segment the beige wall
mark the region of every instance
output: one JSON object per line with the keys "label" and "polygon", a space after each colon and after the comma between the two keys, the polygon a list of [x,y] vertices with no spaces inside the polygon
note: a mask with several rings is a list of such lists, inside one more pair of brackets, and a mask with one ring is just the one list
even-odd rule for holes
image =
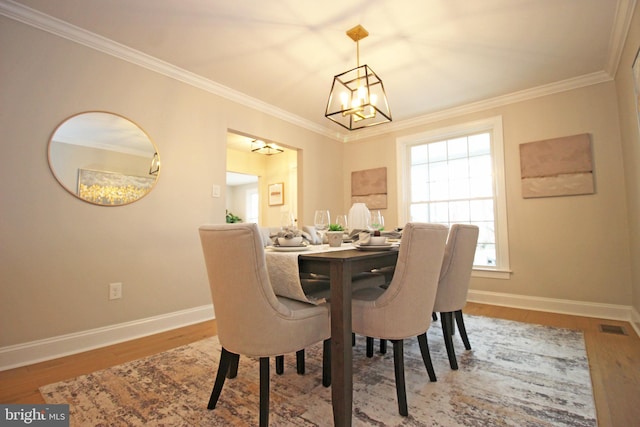
{"label": "beige wall", "polygon": [[[300,177],[302,214],[312,219],[314,205],[340,206],[342,194],[333,190],[340,187],[342,174],[328,172],[323,165],[341,156],[342,144],[233,103],[203,91],[9,19],[0,16],[0,105],[0,200],[0,326],[0,347],[136,320],[209,304],[210,298],[196,227],[207,222],[224,223],[225,200],[210,197],[212,184],[225,185],[227,129],[263,137],[300,150],[299,163],[306,165]],[[56,182],[47,165],[47,142],[54,128],[67,117],[85,110],[104,110],[122,114],[141,126],[157,145],[163,163],[156,189],[139,202],[119,207],[99,207],[75,199]],[[107,301],[109,282],[123,282],[123,300]],[[326,180],[313,179],[326,174]]]}
{"label": "beige wall", "polygon": [[[472,279],[472,289],[572,300],[628,305],[632,295],[631,261],[639,255],[638,134],[632,123],[626,98],[618,103],[616,92],[628,91],[628,78],[621,73],[617,81],[498,108],[365,141],[345,145],[203,91],[9,19],[0,16],[0,141],[2,152],[0,159],[0,347],[136,320],[209,304],[210,299],[196,227],[205,222],[224,222],[225,200],[210,197],[212,184],[225,185],[227,130],[232,130],[278,142],[297,151],[298,219],[301,224],[312,223],[314,209],[325,208],[335,213],[349,210],[350,171],[388,166],[389,208],[384,212],[389,226],[397,224],[395,137],[499,114],[503,115],[512,275],[510,280]],[[77,200],[59,186],[47,166],[46,145],[52,131],[64,118],[85,110],[113,111],[134,120],[152,137],[163,161],[157,187],[140,202],[120,207],[99,207]],[[592,133],[597,191],[595,195],[523,200],[520,194],[518,145],[525,142],[585,132]],[[108,283],[123,282],[123,300],[107,301]],[[635,29],[622,59],[628,65],[631,50],[638,48],[638,33]],[[634,266],[635,304],[638,310],[639,266]],[[622,135],[618,126],[618,107],[621,111]],[[631,243],[628,217],[633,218]]]}
{"label": "beige wall", "polygon": [[[625,189],[617,114],[615,84],[611,82],[518,103],[428,125],[364,142],[348,144],[345,150],[345,203],[348,203],[350,171],[386,166],[388,170],[389,208],[385,212],[387,226],[397,225],[396,137],[500,115],[503,119],[505,165],[510,257],[513,273],[510,280],[479,278],[472,278],[471,288],[475,290],[587,302],[628,305],[631,297],[630,275],[629,234],[625,197]],[[532,199],[523,199],[521,195],[519,153],[519,144],[543,139],[572,135],[582,133],[591,133],[595,167],[596,195]]]}
{"label": "beige wall", "polygon": [[[631,264],[633,303],[637,317],[640,312],[640,261],[640,209],[640,136],[638,112],[635,102],[634,93],[634,85],[631,72],[632,64],[640,46],[640,7],[636,7],[622,55],[616,78],[616,86],[618,97],[621,137],[626,188],[627,210],[630,221],[630,242]],[[633,319],[640,330],[640,316]]]}

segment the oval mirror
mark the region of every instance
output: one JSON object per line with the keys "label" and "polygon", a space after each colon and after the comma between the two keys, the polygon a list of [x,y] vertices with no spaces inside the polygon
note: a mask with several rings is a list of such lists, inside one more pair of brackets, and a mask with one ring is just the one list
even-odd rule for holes
{"label": "oval mirror", "polygon": [[78,198],[97,205],[112,206],[129,204],[143,197],[150,192],[158,179],[160,164],[157,149],[148,136],[140,127],[124,117],[113,113],[95,111],[77,114],[62,122],[53,133],[48,145],[48,161],[54,176],[65,189]]}

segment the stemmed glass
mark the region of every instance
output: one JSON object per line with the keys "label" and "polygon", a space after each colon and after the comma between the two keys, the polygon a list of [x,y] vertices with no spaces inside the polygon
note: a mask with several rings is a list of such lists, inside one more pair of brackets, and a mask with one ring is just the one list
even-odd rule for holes
{"label": "stemmed glass", "polygon": [[316,210],[314,217],[314,225],[317,231],[319,232],[322,242],[324,242],[325,232],[328,228],[330,223],[330,215],[328,210]]}
{"label": "stemmed glass", "polygon": [[335,220],[335,224],[341,226],[345,234],[348,234],[348,225],[347,216],[343,214],[339,215],[337,215]]}
{"label": "stemmed glass", "polygon": [[281,230],[284,231],[288,231],[293,230],[296,228],[294,215],[290,211],[286,211],[281,213]]}
{"label": "stemmed glass", "polygon": [[369,230],[372,231],[380,230],[380,231],[384,229],[384,218],[379,210],[377,211],[372,211],[370,221],[368,225]]}

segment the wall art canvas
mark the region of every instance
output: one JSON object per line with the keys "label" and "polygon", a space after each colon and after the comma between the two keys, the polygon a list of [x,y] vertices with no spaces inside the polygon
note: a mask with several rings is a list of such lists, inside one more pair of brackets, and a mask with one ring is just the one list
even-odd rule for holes
{"label": "wall art canvas", "polygon": [[520,145],[521,178],[522,182],[522,194],[524,198],[563,196],[591,194],[595,191],[594,185],[592,153],[589,133],[526,143]]}
{"label": "wall art canvas", "polygon": [[387,209],[387,171],[386,167],[377,168],[352,172],[351,179],[351,187],[352,203],[365,203],[368,209]]}
{"label": "wall art canvas", "polygon": [[130,203],[139,199],[149,192],[155,183],[156,177],[136,176],[112,172],[83,169],[78,169],[78,186],[77,193],[79,197],[89,202],[104,205],[121,205]]}

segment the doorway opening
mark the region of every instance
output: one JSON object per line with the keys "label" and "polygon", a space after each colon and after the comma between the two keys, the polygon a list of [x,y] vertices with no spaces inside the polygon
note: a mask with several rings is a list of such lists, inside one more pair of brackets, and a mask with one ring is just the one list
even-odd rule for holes
{"label": "doorway opening", "polygon": [[[277,154],[267,155],[251,150],[256,147],[255,142],[258,138],[230,131],[227,134],[227,197],[226,201],[227,211],[232,212],[244,222],[254,222],[264,227],[279,227],[284,213],[288,213],[297,219],[298,211],[298,154],[297,150],[285,147],[272,141],[265,141],[269,144],[274,144],[282,151]],[[269,196],[269,191],[274,188],[282,189],[282,196],[275,199]]]}

